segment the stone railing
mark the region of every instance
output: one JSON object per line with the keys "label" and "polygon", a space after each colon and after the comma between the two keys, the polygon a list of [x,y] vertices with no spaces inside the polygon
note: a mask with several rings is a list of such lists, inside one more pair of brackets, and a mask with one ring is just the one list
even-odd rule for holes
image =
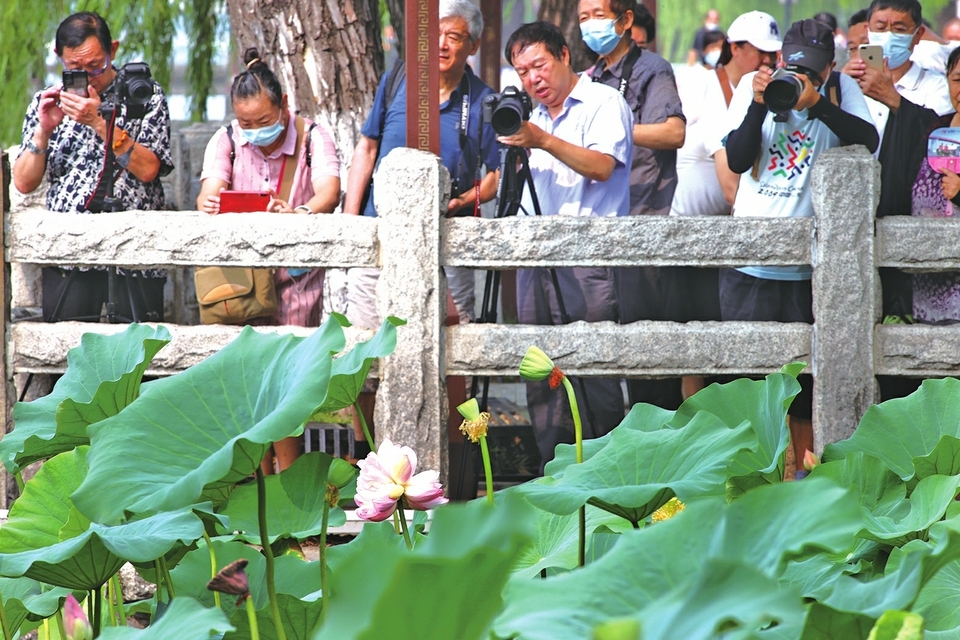
{"label": "stone railing", "polygon": [[[193,212],[130,212],[92,216],[30,210],[6,216],[5,318],[9,319],[9,263],[156,266],[213,265],[318,267],[382,266],[378,310],[409,320],[398,332],[398,349],[381,367],[376,416],[379,438],[389,437],[418,449],[427,468],[447,469],[446,375],[513,375],[528,345],[539,344],[568,373],[586,376],[649,377],[691,374],[765,374],[795,360],[806,360],[814,377],[814,425],[817,447],[849,436],[863,413],[877,399],[874,375],[939,376],[960,372],[960,331],[949,327],[880,325],[878,266],[960,270],[960,226],[951,220],[873,219],[879,193],[879,164],[860,147],[829,151],[814,166],[815,219],[709,218],[641,218],[595,219],[561,217],[490,219],[441,217],[449,177],[436,157],[409,149],[396,150],[384,159],[377,178],[378,219],[340,215],[288,216],[269,214],[210,216]],[[443,264],[488,269],[590,265],[685,265],[709,266],[813,264],[814,325],[753,322],[639,322],[621,327],[610,322],[546,327],[471,324],[445,328],[446,299]],[[82,331],[118,331],[119,325],[8,323],[4,346],[7,381],[14,373],[63,371],[66,349],[78,343]],[[175,340],[158,355],[153,373],[166,374],[184,369],[228,342],[239,330],[231,327],[169,326]]]}

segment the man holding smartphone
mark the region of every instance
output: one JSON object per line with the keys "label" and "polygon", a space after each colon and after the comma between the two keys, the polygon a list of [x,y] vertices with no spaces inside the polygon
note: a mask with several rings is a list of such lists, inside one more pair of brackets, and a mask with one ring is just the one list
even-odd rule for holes
{"label": "man holding smartphone", "polygon": [[[124,100],[120,100],[115,116],[108,121],[101,113],[101,103],[119,92],[118,71],[113,65],[120,42],[112,39],[106,21],[96,13],[82,12],[67,17],[58,27],[54,48],[63,65],[65,85],[45,88],[34,96],[24,119],[21,149],[12,169],[14,186],[22,193],[32,193],[46,177],[49,185],[45,204],[50,211],[99,213],[106,189],[105,168],[116,175],[113,195],[123,209],[158,210],[165,207],[160,177],[171,171],[169,110],[160,84],[147,78],[154,91],[138,118],[133,116]],[[68,319],[98,320],[107,294],[106,271],[43,268],[43,309],[45,321]],[[123,277],[117,279],[117,311],[121,317],[142,320],[162,320],[164,271],[153,269],[145,271],[120,271]],[[110,128],[115,166],[107,166],[106,142]],[[132,296],[127,293],[127,283],[136,281]]]}

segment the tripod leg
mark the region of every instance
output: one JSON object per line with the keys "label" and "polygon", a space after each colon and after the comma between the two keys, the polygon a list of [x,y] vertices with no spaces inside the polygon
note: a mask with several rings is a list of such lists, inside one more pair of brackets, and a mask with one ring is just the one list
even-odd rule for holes
{"label": "tripod leg", "polygon": [[51,316],[50,322],[58,322],[61,320],[60,315],[66,300],[67,295],[76,277],[77,271],[76,269],[71,269],[67,277],[67,278]]}

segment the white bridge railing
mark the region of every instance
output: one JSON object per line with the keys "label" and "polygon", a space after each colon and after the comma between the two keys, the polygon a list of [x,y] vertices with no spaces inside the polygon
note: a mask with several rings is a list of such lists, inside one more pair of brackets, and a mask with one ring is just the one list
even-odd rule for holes
{"label": "white bridge railing", "polygon": [[[443,219],[447,175],[436,156],[407,149],[396,150],[384,159],[377,180],[378,219],[342,215],[292,216],[265,214],[214,216],[193,212],[129,212],[94,216],[31,210],[5,216],[5,379],[19,372],[62,372],[66,353],[84,331],[119,331],[123,325],[10,323],[10,263],[140,266],[214,265],[316,267],[381,266],[379,311],[409,320],[399,331],[397,351],[381,365],[376,418],[379,435],[416,447],[427,468],[447,469],[446,375],[513,375],[528,345],[539,344],[568,373],[587,376],[649,377],[691,374],[761,374],[775,371],[788,362],[805,359],[814,378],[814,425],[817,448],[850,435],[864,411],[877,399],[874,375],[945,376],[960,373],[960,330],[950,327],[880,325],[878,266],[960,270],[960,225],[953,220],[873,219],[879,192],[879,165],[864,149],[858,147],[829,151],[814,166],[815,219],[709,218],[575,218]],[[445,328],[446,302],[443,264],[496,270],[522,267],[670,265],[743,266],[813,264],[814,325],[753,322],[639,322],[621,327],[610,322],[546,327],[472,324]],[[220,348],[240,330],[232,327],[168,325],[175,340],[157,356],[151,373],[167,374],[182,370]],[[6,393],[7,426],[13,395]],[[301,333],[310,329],[278,328]]]}

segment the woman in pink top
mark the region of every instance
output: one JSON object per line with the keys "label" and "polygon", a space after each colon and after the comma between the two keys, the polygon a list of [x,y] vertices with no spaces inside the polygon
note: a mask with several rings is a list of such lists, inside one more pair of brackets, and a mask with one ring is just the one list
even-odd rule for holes
{"label": "woman in pink top", "polygon": [[[328,130],[306,119],[301,119],[302,141],[298,148],[298,117],[288,107],[287,96],[282,92],[277,76],[261,61],[257,49],[249,48],[244,55],[246,70],[234,78],[231,94],[233,108],[237,117],[230,126],[219,129],[207,145],[201,176],[201,190],[197,200],[197,209],[214,215],[220,212],[220,191],[225,189],[245,191],[266,191],[273,195],[267,210],[279,213],[310,214],[333,211],[340,199],[339,162],[332,137]],[[280,269],[275,271],[278,311],[274,317],[250,324],[320,326],[324,269]],[[289,466],[300,452],[300,438],[289,438],[273,445],[281,471]],[[281,192],[286,172],[293,172],[288,196],[283,198]]]}

